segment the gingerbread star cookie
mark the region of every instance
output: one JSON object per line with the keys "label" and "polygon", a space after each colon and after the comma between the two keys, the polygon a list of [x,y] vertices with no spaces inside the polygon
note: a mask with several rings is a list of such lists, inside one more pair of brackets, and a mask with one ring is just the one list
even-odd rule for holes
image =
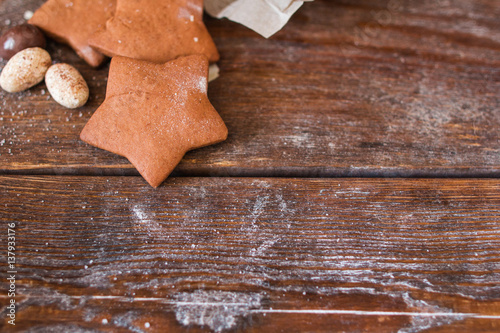
{"label": "gingerbread star cookie", "polygon": [[104,60],[105,56],[96,50],[89,46],[88,41],[89,36],[99,29],[103,28],[107,20],[113,15],[115,8],[116,0],[49,0],[37,10],[29,21],[29,23],[38,27],[43,30],[46,34],[54,39],[71,46],[77,53],[82,58],[91,66],[96,67],[100,65]]}
{"label": "gingerbread star cookie", "polygon": [[203,10],[203,0],[118,0],[115,15],[106,24],[105,30],[96,32],[89,40],[89,44],[106,55],[112,57],[117,55],[159,63],[163,63],[179,56],[194,54],[203,54],[207,56],[210,62],[216,62],[219,58],[219,54],[213,41],[202,20]]}
{"label": "gingerbread star cookie", "polygon": [[227,138],[228,131],[223,121],[208,99],[207,90],[208,60],[204,55],[193,55],[185,57],[181,57],[164,64],[157,64],[119,56],[112,58],[105,101],[97,110],[86,125],[80,135],[81,139],[90,144],[128,158],[150,185],[157,187],[168,177],[187,151],[223,141]]}

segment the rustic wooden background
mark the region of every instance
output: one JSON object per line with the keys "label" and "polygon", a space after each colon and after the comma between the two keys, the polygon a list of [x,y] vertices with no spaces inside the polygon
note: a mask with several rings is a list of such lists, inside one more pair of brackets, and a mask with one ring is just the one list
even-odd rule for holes
{"label": "rustic wooden background", "polygon": [[[87,145],[78,139],[81,129],[104,98],[108,68],[91,69],[65,46],[50,41],[48,48],[54,59],[77,66],[90,85],[91,99],[84,108],[67,110],[53,102],[44,83],[18,95],[0,92],[0,285],[0,331],[59,332],[404,332],[500,332],[500,5],[497,0],[414,1],[318,0],[304,5],[283,30],[268,40],[237,24],[206,17],[206,23],[220,51],[220,78],[209,84],[209,96],[230,130],[227,142],[188,153],[174,173],[159,189],[151,189],[126,159]],[[16,326],[7,324],[7,223],[16,222]],[[24,21],[23,13],[40,7],[42,0],[0,0],[0,32]]]}

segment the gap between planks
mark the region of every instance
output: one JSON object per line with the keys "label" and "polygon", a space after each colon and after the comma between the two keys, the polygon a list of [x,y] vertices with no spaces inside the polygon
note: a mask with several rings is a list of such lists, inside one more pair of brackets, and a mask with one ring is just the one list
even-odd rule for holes
{"label": "gap between planks", "polygon": [[[295,167],[285,168],[280,167],[272,168],[222,168],[218,169],[202,168],[195,170],[184,170],[181,166],[180,170],[175,170],[169,177],[187,178],[191,177],[202,178],[211,178],[215,177],[222,178],[289,178],[320,179],[355,178],[368,179],[383,178],[388,179],[392,178],[415,179],[438,179],[442,178],[453,179],[500,179],[500,169],[469,170],[441,169],[433,170],[417,169],[413,170],[391,169],[356,168],[345,170],[336,170],[328,168]],[[105,168],[82,168],[78,167],[58,169],[8,169],[0,170],[0,176],[67,176],[90,177],[140,177],[139,173],[131,166],[124,166],[121,170],[113,167]]]}

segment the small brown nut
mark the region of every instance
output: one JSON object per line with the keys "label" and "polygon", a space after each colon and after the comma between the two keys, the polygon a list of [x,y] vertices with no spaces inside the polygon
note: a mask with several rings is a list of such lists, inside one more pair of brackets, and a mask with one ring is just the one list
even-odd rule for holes
{"label": "small brown nut", "polygon": [[0,85],[5,91],[13,93],[23,91],[30,88],[39,83],[43,80],[46,73],[51,64],[51,58],[48,52],[41,48],[36,47],[22,50],[12,57],[8,62],[0,75]]}
{"label": "small brown nut", "polygon": [[76,68],[68,64],[60,63],[61,64],[56,64],[50,67],[46,74],[45,79],[46,84],[49,91],[54,100],[63,106],[73,109],[83,106],[87,101],[89,97],[89,89],[87,83]]}
{"label": "small brown nut", "polygon": [[10,29],[0,37],[0,58],[8,60],[17,53],[24,49],[36,47],[45,48],[46,42],[44,34],[35,26],[28,24],[21,24]]}

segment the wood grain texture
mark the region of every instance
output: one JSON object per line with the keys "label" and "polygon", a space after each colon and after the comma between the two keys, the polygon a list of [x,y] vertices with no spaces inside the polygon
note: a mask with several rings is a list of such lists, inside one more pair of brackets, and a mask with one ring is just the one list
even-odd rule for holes
{"label": "wood grain texture", "polygon": [[[7,222],[16,222],[17,318],[15,330],[92,332],[97,331],[123,332],[206,331],[291,332],[301,331],[330,332],[334,328],[340,331],[421,332],[496,332],[500,327],[500,181],[491,179],[446,180],[348,179],[170,178],[165,185],[154,191],[139,177],[0,176],[0,241],[4,244]],[[2,268],[0,284],[2,291],[6,288],[6,273]],[[0,324],[6,329],[5,306]],[[4,307],[9,299],[2,294],[0,300]],[[1,255],[3,268],[7,256]]]}
{"label": "wood grain texture", "polygon": [[[268,40],[228,20],[205,19],[221,53],[221,77],[209,85],[209,97],[227,124],[231,135],[226,142],[189,153],[176,170],[175,175],[273,176],[498,176],[500,172],[499,128],[500,64],[500,10],[496,0],[412,1],[317,0],[305,5],[282,31]],[[89,68],[66,47],[49,42],[49,49],[55,60],[69,62],[79,69],[90,85],[91,99],[87,107],[72,111],[61,108],[50,98],[43,84],[25,93],[11,95],[1,92],[0,131],[0,170],[4,173],[87,174],[137,175],[126,159],[86,145],[78,139],[79,132],[104,98],[108,66],[95,70]],[[0,3],[0,27],[7,20],[17,24],[26,9],[34,10],[44,1],[38,0],[22,1],[6,0]]]}

